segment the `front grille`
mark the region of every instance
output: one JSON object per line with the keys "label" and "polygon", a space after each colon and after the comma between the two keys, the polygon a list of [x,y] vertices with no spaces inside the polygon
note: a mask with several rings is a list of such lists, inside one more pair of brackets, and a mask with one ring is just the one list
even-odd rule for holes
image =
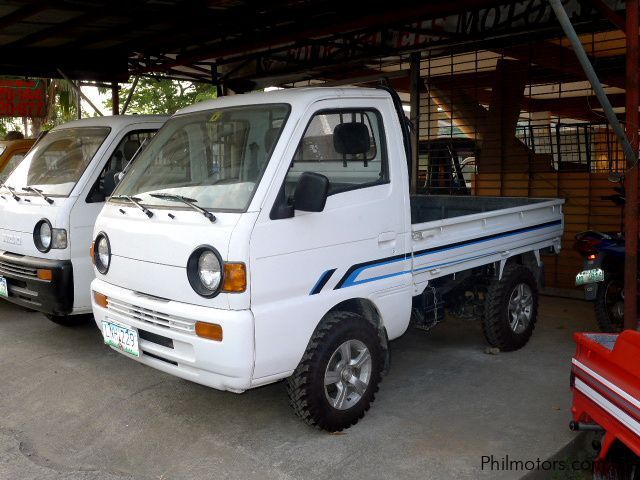
{"label": "front grille", "polygon": [[4,260],[0,260],[0,273],[18,275],[25,277],[37,278],[37,269],[33,268],[26,267]]}
{"label": "front grille", "polygon": [[187,319],[162,313],[127,303],[109,297],[108,302],[107,309],[123,317],[178,331],[193,334],[195,330],[195,322]]}

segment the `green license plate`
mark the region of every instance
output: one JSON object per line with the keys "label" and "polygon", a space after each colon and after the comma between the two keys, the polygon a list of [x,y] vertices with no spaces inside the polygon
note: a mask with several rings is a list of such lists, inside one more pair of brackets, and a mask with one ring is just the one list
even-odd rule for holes
{"label": "green license plate", "polygon": [[604,271],[600,268],[594,268],[596,269],[586,270],[581,272],[577,274],[575,284],[576,282],[576,286],[600,282],[604,281]]}

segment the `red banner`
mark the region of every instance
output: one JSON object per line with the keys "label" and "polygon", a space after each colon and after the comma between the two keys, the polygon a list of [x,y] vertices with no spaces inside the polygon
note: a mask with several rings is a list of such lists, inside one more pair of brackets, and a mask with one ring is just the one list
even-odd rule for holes
{"label": "red banner", "polygon": [[0,79],[0,117],[43,117],[46,115],[45,82],[41,80]]}

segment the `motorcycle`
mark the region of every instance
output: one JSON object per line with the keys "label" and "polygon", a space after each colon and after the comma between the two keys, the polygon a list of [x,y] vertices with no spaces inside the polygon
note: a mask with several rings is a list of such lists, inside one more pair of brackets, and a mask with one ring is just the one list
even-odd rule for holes
{"label": "motorcycle", "polygon": [[576,286],[584,285],[586,300],[594,302],[596,318],[600,331],[608,333],[617,333],[622,331],[624,326],[624,281],[625,239],[621,233],[601,232],[589,230],[576,235],[575,249],[584,257],[583,269],[576,277]]}
{"label": "motorcycle", "polygon": [[[583,269],[576,277],[576,286],[584,285],[586,300],[593,301],[597,322],[601,331],[608,333],[617,333],[622,331],[624,327],[624,275],[625,253],[625,239],[623,234],[619,232],[602,232],[590,230],[576,234],[574,248],[580,253],[584,260]],[[614,188],[615,194],[607,196],[601,196],[602,200],[610,200],[618,206],[625,207],[625,190],[622,177],[616,174],[611,174],[610,181],[620,184]],[[622,217],[621,218],[621,230],[623,230]]]}

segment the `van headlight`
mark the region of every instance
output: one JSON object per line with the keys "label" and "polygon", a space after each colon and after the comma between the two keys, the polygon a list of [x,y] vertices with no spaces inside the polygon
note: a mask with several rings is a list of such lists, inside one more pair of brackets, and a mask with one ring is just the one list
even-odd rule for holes
{"label": "van headlight", "polygon": [[64,229],[58,229],[52,228],[50,221],[47,219],[42,219],[35,226],[33,234],[34,243],[38,250],[45,253],[53,249],[66,249],[68,244],[67,239],[67,231]]}
{"label": "van headlight", "polygon": [[222,283],[222,261],[218,252],[213,247],[203,246],[196,249],[189,258],[187,265],[187,274],[189,282],[196,293],[201,296],[209,298],[213,297],[219,293]]}
{"label": "van headlight", "polygon": [[93,262],[97,270],[102,274],[106,274],[108,271],[110,266],[111,254],[110,243],[108,237],[104,232],[100,232],[95,239],[93,250]]}

